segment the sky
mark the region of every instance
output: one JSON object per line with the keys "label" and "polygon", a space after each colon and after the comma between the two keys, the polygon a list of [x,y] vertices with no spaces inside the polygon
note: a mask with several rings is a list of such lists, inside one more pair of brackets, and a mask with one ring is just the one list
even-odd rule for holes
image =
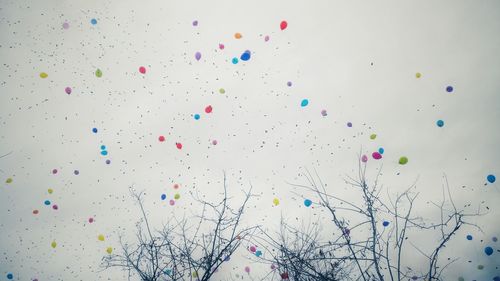
{"label": "sky", "polygon": [[[470,220],[481,229],[464,225],[444,253],[460,259],[448,269],[445,280],[491,280],[500,274],[499,224],[500,188],[498,183],[500,150],[500,1],[271,1],[267,0],[161,1],[122,1],[0,0],[0,280],[124,280],[124,273],[116,269],[103,270],[100,264],[109,247],[118,252],[120,235],[132,239],[140,214],[129,193],[129,186],[145,191],[145,207],[157,229],[170,218],[201,211],[190,194],[197,191],[208,200],[220,200],[224,172],[235,205],[249,187],[255,193],[245,213],[245,225],[260,225],[272,232],[278,229],[281,217],[300,225],[321,220],[327,233],[333,226],[313,195],[292,185],[305,183],[301,173],[307,170],[316,171],[334,194],[353,201],[360,198],[344,181],[348,175],[356,175],[360,156],[366,155],[368,175],[372,178],[379,172],[384,194],[398,194],[416,182],[419,198],[415,212],[424,219],[434,220],[437,214],[431,203],[440,201],[446,176],[455,204],[482,213]],[[257,280],[270,269],[249,258],[248,242],[218,274],[218,280]],[[416,244],[425,245],[431,242],[417,233],[409,238]],[[311,208],[303,204],[305,198],[313,201]],[[494,250],[492,255],[485,255],[486,246]],[[407,254],[409,259],[418,259],[415,252]],[[401,166],[401,156],[409,160]]]}

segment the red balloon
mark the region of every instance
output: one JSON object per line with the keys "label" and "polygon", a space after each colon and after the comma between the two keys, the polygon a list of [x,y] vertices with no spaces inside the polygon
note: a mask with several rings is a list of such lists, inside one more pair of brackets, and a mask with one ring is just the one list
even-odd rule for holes
{"label": "red balloon", "polygon": [[213,109],[211,105],[209,105],[205,108],[205,112],[207,113],[211,113]]}
{"label": "red balloon", "polygon": [[178,149],[182,149],[182,144],[180,143],[176,143],[176,146]]}
{"label": "red balloon", "polygon": [[287,25],[287,21],[282,21],[280,24],[280,29],[282,30],[286,29],[288,24]]}

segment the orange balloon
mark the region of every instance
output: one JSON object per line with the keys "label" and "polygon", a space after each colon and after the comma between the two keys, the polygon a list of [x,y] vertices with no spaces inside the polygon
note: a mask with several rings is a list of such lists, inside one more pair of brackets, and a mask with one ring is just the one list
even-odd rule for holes
{"label": "orange balloon", "polygon": [[242,38],[242,34],[240,33],[235,33],[234,36],[236,39],[241,39]]}

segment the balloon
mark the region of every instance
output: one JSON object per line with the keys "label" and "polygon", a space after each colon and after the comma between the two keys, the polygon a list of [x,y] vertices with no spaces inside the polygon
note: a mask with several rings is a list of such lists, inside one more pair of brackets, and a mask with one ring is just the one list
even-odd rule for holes
{"label": "balloon", "polygon": [[52,249],[53,248],[56,248],[57,246],[57,244],[54,240],[51,244]]}
{"label": "balloon", "polygon": [[196,52],[195,54],[195,58],[198,62],[201,58],[201,53],[200,52]]}
{"label": "balloon", "polygon": [[399,162],[399,164],[404,165],[408,163],[408,158],[404,156],[402,157],[400,157]]}
{"label": "balloon", "polygon": [[8,183],[12,183],[13,181],[13,179],[11,178],[7,178],[5,182]]}
{"label": "balloon", "polygon": [[179,198],[180,200],[180,194],[178,193],[174,195],[174,199],[178,200]]}
{"label": "balloon", "polygon": [[144,66],[140,66],[142,67],[139,67],[139,71],[141,74],[145,74],[146,72],[146,68]]}
{"label": "balloon", "polygon": [[205,108],[205,112],[207,113],[211,113],[213,109],[211,105],[209,105]]}
{"label": "balloon", "polygon": [[383,224],[384,227],[386,227],[390,224],[389,223],[388,221],[384,221]]}
{"label": "balloon", "polygon": [[303,99],[301,102],[301,107],[303,107],[307,106],[309,102],[308,99]]}
{"label": "balloon", "polygon": [[421,73],[418,72],[415,74],[416,78],[420,78],[421,77]]}
{"label": "balloon", "polygon": [[382,155],[378,152],[374,152],[373,151],[372,156],[375,160],[378,160],[382,158]]}
{"label": "balloon", "polygon": [[493,248],[488,246],[488,247],[485,248],[484,251],[487,256],[489,256],[493,254]]}
{"label": "balloon", "polygon": [[98,240],[100,241],[104,241],[105,239],[104,235],[100,234],[99,236],[98,234]]}
{"label": "balloon", "polygon": [[245,272],[249,273],[250,271],[250,267],[248,266],[245,267]]}
{"label": "balloon", "polygon": [[113,249],[112,247],[108,247],[106,250],[107,253],[110,254],[112,253]]}
{"label": "balloon", "polygon": [[176,143],[176,146],[179,150],[182,149],[182,144],[180,143]]}
{"label": "balloon", "polygon": [[444,125],[444,121],[442,120],[438,120],[436,123],[437,126],[439,127],[443,127]]}
{"label": "balloon", "polygon": [[251,52],[248,50],[246,50],[240,57],[241,60],[243,61],[247,61],[249,60],[251,56]]}
{"label": "balloon", "polygon": [[158,138],[158,139],[160,142],[164,142],[165,141],[165,137],[162,135],[161,134]]}
{"label": "balloon", "polygon": [[376,140],[377,135],[375,134],[371,134],[370,137],[370,139],[374,140],[375,138]]}
{"label": "balloon", "polygon": [[235,33],[234,36],[236,39],[241,39],[242,38],[242,34],[240,33]]}
{"label": "balloon", "polygon": [[312,201],[310,199],[306,199],[304,200],[304,204],[306,207],[310,207],[312,205]]}
{"label": "balloon", "polygon": [[280,24],[280,29],[282,30],[286,29],[288,25],[287,22],[288,21],[282,21]]}
{"label": "balloon", "polygon": [[368,157],[365,155],[364,154],[361,158],[361,160],[364,164],[365,163],[368,161]]}
{"label": "balloon", "polygon": [[100,76],[101,78],[103,74],[101,70],[99,69],[98,68],[95,72],[96,77],[100,78]]}
{"label": "balloon", "polygon": [[496,177],[493,175],[491,174],[487,176],[487,181],[490,183],[494,183],[496,181]]}
{"label": "balloon", "polygon": [[48,77],[48,74],[44,72],[42,72],[38,75],[40,75],[40,78],[44,79]]}
{"label": "balloon", "polygon": [[280,202],[278,198],[274,198],[273,203],[275,206],[278,206]]}

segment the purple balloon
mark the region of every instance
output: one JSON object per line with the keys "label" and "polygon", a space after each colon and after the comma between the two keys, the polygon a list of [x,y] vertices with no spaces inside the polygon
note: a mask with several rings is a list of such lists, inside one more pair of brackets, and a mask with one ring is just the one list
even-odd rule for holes
{"label": "purple balloon", "polygon": [[201,53],[200,52],[196,52],[195,55],[195,59],[199,61],[201,58]]}

